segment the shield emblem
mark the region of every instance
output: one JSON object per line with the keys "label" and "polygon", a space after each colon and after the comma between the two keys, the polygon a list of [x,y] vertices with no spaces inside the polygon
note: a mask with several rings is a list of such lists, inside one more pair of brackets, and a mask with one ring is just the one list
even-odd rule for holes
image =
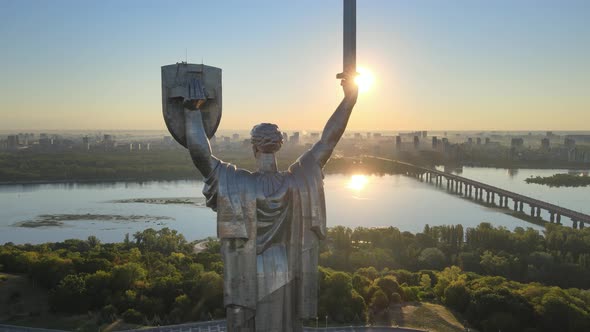
{"label": "shield emblem", "polygon": [[198,64],[190,64],[183,62],[175,64],[161,67],[162,83],[162,103],[164,119],[168,129],[171,134],[177,142],[186,147],[186,142],[184,108],[184,101],[188,99],[194,99],[203,100],[204,102],[199,108],[202,114],[204,128],[208,138],[213,137],[219,125],[222,112],[222,77],[220,68]]}

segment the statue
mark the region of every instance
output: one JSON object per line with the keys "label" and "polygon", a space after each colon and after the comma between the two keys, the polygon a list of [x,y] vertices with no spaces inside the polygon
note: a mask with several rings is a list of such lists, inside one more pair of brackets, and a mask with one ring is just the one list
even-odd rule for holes
{"label": "statue", "polygon": [[356,9],[354,0],[344,0],[344,72],[338,75],[344,90],[344,98],[325,126],[320,140],[301,156],[285,171],[278,171],[275,154],[283,144],[282,134],[276,125],[268,123],[257,124],[251,131],[252,150],[257,162],[257,171],[251,172],[219,160],[212,153],[209,141],[217,129],[221,116],[221,69],[208,66],[183,63],[162,67],[163,109],[167,126],[174,138],[188,149],[196,167],[204,177],[203,193],[206,198],[206,205],[217,212],[217,231],[224,263],[224,298],[228,331],[265,331],[279,332],[302,331],[302,320],[317,317],[319,241],[326,237],[326,214],[322,170],[344,132],[358,95],[358,89],[354,82],[356,74]]}
{"label": "statue", "polygon": [[255,172],[240,169],[213,156],[203,124],[202,113],[196,106],[196,100],[187,100],[185,109],[186,143],[195,165],[205,179],[204,193],[208,206],[217,212],[218,236],[222,243],[221,247],[224,264],[224,301],[227,313],[228,331],[301,331],[301,319],[315,318],[317,314],[318,251],[319,241],[326,236],[326,214],[324,197],[322,169],[345,130],[350,115],[357,98],[358,89],[352,80],[343,80],[344,98],[325,126],[320,140],[284,172],[278,171],[275,155],[284,141],[277,125],[265,123],[254,126],[251,132],[252,149],[258,168]]}

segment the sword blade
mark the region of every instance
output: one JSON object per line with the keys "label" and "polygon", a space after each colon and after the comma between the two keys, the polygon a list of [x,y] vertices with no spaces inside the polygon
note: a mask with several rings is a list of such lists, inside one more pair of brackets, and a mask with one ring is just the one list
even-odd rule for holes
{"label": "sword blade", "polygon": [[343,73],[346,75],[356,75],[356,0],[343,0]]}

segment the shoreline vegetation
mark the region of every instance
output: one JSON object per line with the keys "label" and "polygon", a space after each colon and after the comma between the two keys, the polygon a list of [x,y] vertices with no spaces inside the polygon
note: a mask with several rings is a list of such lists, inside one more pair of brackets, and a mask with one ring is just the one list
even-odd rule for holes
{"label": "shoreline vegetation", "polygon": [[[23,152],[13,153],[0,153],[0,185],[57,184],[85,183],[134,182],[163,181],[196,180],[202,179],[192,162],[188,153],[181,149],[170,149],[127,153],[104,151],[96,151],[89,153],[72,151],[66,152],[42,153]],[[348,174],[352,173],[385,174],[394,174],[399,171],[387,163],[369,158],[354,157],[348,158],[335,157],[330,160],[324,170],[326,174]],[[515,168],[550,168],[573,169],[588,168],[588,165],[555,164],[538,163],[506,162],[478,163],[470,162],[462,164],[471,167]],[[231,152],[221,158],[249,170],[256,169],[255,160],[247,152]],[[278,153],[279,169],[286,169],[303,152],[302,148]],[[406,161],[422,165],[432,163],[433,160],[420,159]]]}
{"label": "shoreline vegetation", "polygon": [[[320,283],[318,317],[329,317],[329,326],[360,325],[396,325],[446,332],[457,332],[469,329],[510,332],[589,331],[590,325],[590,229],[577,230],[556,225],[547,225],[542,233],[533,229],[516,228],[514,232],[485,222],[475,227],[465,228],[461,225],[424,227],[423,232],[402,232],[395,227],[350,229],[342,226],[330,228],[320,248]],[[101,243],[96,237],[35,245],[0,244],[0,302],[0,321],[5,324],[74,330],[94,330],[109,331],[223,318],[223,264],[218,240],[188,242],[176,231],[165,228],[160,230],[149,229],[126,236],[120,243]],[[315,327],[316,321],[311,320],[306,325]]]}
{"label": "shoreline vegetation", "polygon": [[163,216],[141,215],[117,215],[111,214],[107,215],[101,214],[91,214],[45,214],[37,216],[35,219],[27,220],[18,222],[12,225],[16,227],[32,228],[45,227],[61,227],[66,226],[65,222],[72,221],[80,222],[93,221],[107,221],[120,223],[135,222],[143,222],[148,223],[152,222],[159,223],[163,221],[171,220],[174,218]]}
{"label": "shoreline vegetation", "polygon": [[538,176],[525,179],[525,183],[532,184],[530,183],[537,184],[546,185],[552,187],[581,187],[590,186],[590,176],[583,175],[567,174],[553,174],[555,175],[544,177]]}

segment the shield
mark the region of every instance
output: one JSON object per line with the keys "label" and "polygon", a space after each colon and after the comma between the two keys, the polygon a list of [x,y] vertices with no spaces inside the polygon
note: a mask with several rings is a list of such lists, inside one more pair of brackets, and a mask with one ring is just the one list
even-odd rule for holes
{"label": "shield", "polygon": [[222,72],[220,68],[198,64],[190,64],[183,62],[175,64],[161,67],[162,81],[162,103],[164,119],[168,129],[171,134],[177,142],[186,147],[186,142],[184,108],[184,101],[190,99],[204,100],[204,102],[199,108],[202,114],[204,128],[208,138],[212,138],[216,131],[220,122],[222,111]]}

